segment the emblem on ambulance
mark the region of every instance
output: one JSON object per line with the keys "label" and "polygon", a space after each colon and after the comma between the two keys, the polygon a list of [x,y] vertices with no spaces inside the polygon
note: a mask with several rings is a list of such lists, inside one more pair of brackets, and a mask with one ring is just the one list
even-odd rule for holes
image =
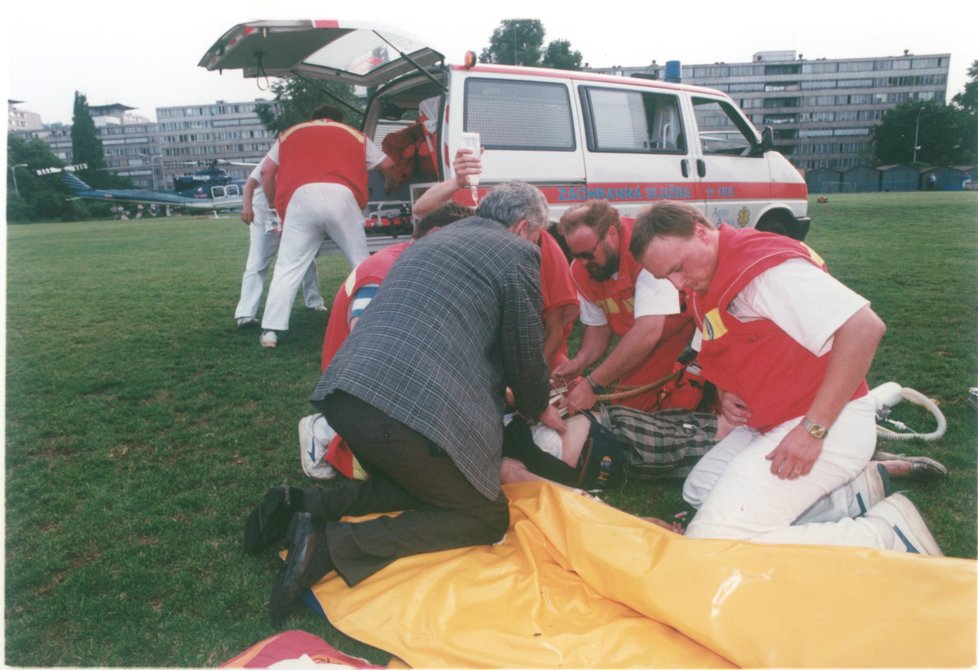
{"label": "emblem on ambulance", "polygon": [[737,224],[739,228],[744,228],[749,224],[750,218],[750,210],[746,207],[742,207],[739,211],[737,215]]}

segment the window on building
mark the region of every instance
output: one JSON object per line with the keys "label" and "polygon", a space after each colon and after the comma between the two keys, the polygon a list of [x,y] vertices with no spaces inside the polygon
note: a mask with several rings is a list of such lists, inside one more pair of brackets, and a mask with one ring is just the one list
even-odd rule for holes
{"label": "window on building", "polygon": [[810,81],[803,81],[800,85],[802,89],[821,89],[836,88],[836,80],[812,80]]}
{"label": "window on building", "polygon": [[729,69],[727,66],[718,64],[711,66],[697,66],[692,68],[694,78],[712,78],[714,79],[725,78],[729,76]]}
{"label": "window on building", "polygon": [[862,79],[843,79],[838,82],[838,88],[863,88],[872,87],[874,82],[872,78],[864,78]]}
{"label": "window on building", "polygon": [[750,76],[763,73],[755,70],[762,70],[762,68],[756,68],[751,65],[744,65],[740,66],[729,66],[729,74],[731,77],[742,76]]}
{"label": "window on building", "polygon": [[802,73],[809,74],[834,73],[838,71],[838,63],[834,62],[820,61],[816,61],[812,62],[805,62],[802,66]]}
{"label": "window on building", "polygon": [[873,61],[869,60],[858,60],[854,61],[843,61],[839,63],[838,72],[852,72],[873,71],[875,66]]}
{"label": "window on building", "polygon": [[737,83],[729,85],[729,92],[760,92],[764,90],[764,86],[762,82],[748,82],[746,83]]}
{"label": "window on building", "polygon": [[801,72],[801,65],[797,63],[788,64],[769,65],[765,67],[764,74],[769,76],[773,75],[773,76],[789,74],[797,74]]}
{"label": "window on building", "polygon": [[834,131],[834,136],[865,136],[870,134],[870,129],[866,127],[859,128],[839,128]]}
{"label": "window on building", "polygon": [[529,149],[563,151],[573,151],[576,147],[569,96],[566,85],[541,82],[509,81],[489,79],[469,78],[465,84],[465,107],[464,130],[480,133],[482,146],[488,149]]}

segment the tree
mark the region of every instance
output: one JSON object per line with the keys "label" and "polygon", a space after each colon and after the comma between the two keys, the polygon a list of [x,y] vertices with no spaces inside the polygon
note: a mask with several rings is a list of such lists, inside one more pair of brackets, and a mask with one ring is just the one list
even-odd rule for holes
{"label": "tree", "polygon": [[964,89],[952,98],[952,103],[957,109],[971,113],[973,115],[978,113],[978,60],[975,60],[969,68],[968,73],[970,80],[965,84]]}
{"label": "tree", "polygon": [[972,63],[968,71],[970,79],[965,85],[964,89],[952,98],[952,104],[958,112],[958,132],[962,149],[966,159],[961,163],[974,165],[978,160],[978,59]]}
{"label": "tree", "polygon": [[967,162],[967,153],[962,147],[960,112],[949,106],[933,101],[909,101],[885,112],[882,123],[873,128],[873,152],[877,165],[911,163],[915,158],[918,163],[933,165],[952,165]]}
{"label": "tree", "polygon": [[572,49],[569,40],[553,40],[548,45],[541,64],[545,67],[567,70],[582,70],[581,66],[583,58],[580,52]]}
{"label": "tree", "polygon": [[482,62],[514,65],[535,66],[540,64],[542,55],[541,51],[545,32],[540,20],[534,19],[505,19],[493,32],[490,42],[490,46],[483,50],[480,58]]}
{"label": "tree", "polygon": [[87,167],[85,179],[94,187],[99,188],[110,187],[110,180],[107,172],[103,146],[98,136],[95,124],[88,105],[86,96],[76,91],[74,100],[72,124],[70,134],[72,142],[72,159],[77,164],[85,163]]}
{"label": "tree", "polygon": [[[107,208],[104,203],[70,200],[70,193],[56,174],[37,176],[36,171],[41,168],[62,167],[62,163],[52,152],[46,143],[39,139],[27,140],[11,133],[7,140],[7,174],[7,220],[12,223],[22,223],[34,221],[59,221],[81,220],[107,216]],[[16,189],[13,188],[14,171],[16,171]]]}
{"label": "tree", "polygon": [[345,116],[343,122],[351,126],[359,128],[362,121],[362,113],[361,104],[355,95],[351,86],[333,83],[316,82],[296,76],[290,76],[273,83],[271,89],[274,94],[274,100],[270,103],[260,103],[256,105],[256,112],[267,129],[276,135],[295,124],[309,120],[313,115],[313,111],[322,104],[329,104],[344,111]]}

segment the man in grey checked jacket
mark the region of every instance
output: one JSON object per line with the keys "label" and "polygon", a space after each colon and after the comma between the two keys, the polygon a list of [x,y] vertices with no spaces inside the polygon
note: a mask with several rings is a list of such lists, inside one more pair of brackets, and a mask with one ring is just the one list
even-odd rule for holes
{"label": "man in grey checked jacket", "polygon": [[[270,608],[274,623],[281,623],[302,591],[334,568],[352,586],[402,556],[499,541],[509,526],[508,504],[499,486],[505,387],[511,388],[521,415],[561,430],[565,427],[549,401],[549,370],[543,356],[538,238],[548,221],[547,201],[537,189],[519,181],[498,186],[480,203],[476,215],[417,241],[403,253],[317,385],[310,399],[352,449],[371,477],[332,488],[273,489],[256,511],[251,546],[268,546],[285,535],[290,554],[273,587]],[[338,521],[341,516],[403,510],[403,514],[356,523]]]}

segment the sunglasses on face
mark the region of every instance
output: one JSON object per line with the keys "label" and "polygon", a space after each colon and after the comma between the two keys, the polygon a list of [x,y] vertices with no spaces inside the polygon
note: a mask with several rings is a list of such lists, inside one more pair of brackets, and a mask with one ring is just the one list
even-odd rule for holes
{"label": "sunglasses on face", "polygon": [[587,261],[596,259],[594,254],[599,244],[604,240],[604,234],[598,238],[595,244],[590,251],[579,252],[575,253],[572,252],[571,255],[573,258]]}

